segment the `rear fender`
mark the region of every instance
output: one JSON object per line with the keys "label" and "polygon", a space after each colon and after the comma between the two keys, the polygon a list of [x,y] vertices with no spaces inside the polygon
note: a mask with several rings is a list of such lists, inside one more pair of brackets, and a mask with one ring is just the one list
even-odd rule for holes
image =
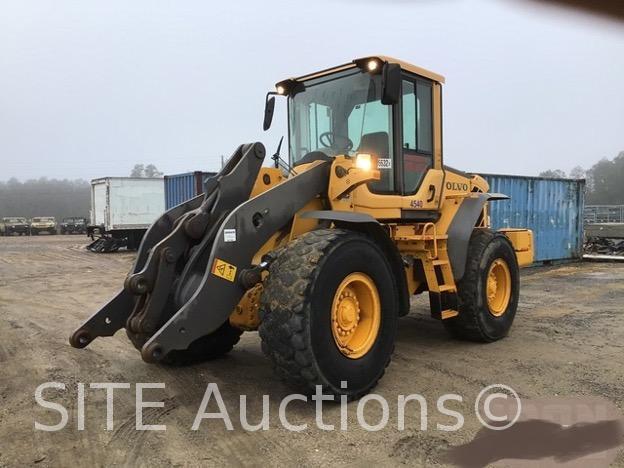
{"label": "rear fender", "polygon": [[472,193],[469,197],[464,198],[454,217],[451,222],[447,232],[448,237],[447,244],[447,249],[454,278],[457,283],[463,276],[465,271],[469,241],[473,231],[477,223],[485,205],[488,201],[503,200],[509,199],[507,195],[488,193]]}

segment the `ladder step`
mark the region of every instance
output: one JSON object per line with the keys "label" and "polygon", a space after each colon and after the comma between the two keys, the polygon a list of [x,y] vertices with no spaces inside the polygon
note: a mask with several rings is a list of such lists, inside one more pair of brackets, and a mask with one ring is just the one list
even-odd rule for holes
{"label": "ladder step", "polygon": [[456,287],[452,285],[439,285],[438,287],[438,291],[436,292],[454,292],[456,291]]}
{"label": "ladder step", "polygon": [[448,260],[438,259],[432,261],[432,264],[435,266],[449,265],[449,264]]}
{"label": "ladder step", "polygon": [[444,310],[441,312],[441,316],[442,320],[451,318],[455,317],[460,314],[459,313],[458,311],[451,309],[446,309],[448,310]]}

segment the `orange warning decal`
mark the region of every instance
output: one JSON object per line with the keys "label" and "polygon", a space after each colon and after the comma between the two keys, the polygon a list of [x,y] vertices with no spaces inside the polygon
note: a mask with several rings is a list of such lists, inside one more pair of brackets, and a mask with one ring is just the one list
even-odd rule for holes
{"label": "orange warning decal", "polygon": [[216,276],[220,277],[231,282],[234,282],[236,274],[237,269],[235,266],[228,263],[223,260],[216,258],[212,269],[212,273]]}

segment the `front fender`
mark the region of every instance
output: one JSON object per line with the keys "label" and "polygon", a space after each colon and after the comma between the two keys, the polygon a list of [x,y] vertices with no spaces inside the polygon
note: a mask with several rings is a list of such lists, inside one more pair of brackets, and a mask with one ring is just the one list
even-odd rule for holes
{"label": "front fender", "polygon": [[390,237],[385,227],[369,214],[363,213],[332,210],[320,210],[318,211],[309,211],[301,215],[302,218],[308,218],[333,221],[337,228],[341,228],[348,229],[363,233],[373,238],[385,253],[391,267],[397,288],[399,304],[399,316],[408,315],[410,307],[409,294],[402,257],[395,244]]}

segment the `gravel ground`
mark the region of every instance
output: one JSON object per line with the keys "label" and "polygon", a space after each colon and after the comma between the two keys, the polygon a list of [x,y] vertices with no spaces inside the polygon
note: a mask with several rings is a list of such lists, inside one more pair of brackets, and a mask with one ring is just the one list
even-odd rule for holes
{"label": "gravel ground", "polygon": [[[72,349],[66,340],[72,330],[120,287],[133,258],[133,253],[95,254],[85,251],[86,240],[80,235],[0,238],[0,466],[90,466],[133,466],[260,465],[306,466],[310,465],[383,466],[404,465],[427,466],[443,464],[448,448],[471,442],[481,427],[473,411],[475,397],[488,384],[503,383],[515,388],[523,400],[547,397],[602,397],[624,415],[624,312],[624,264],[587,263],[523,270],[519,311],[510,337],[487,346],[450,340],[440,323],[429,317],[426,297],[415,298],[411,314],[401,320],[394,359],[375,391],[389,401],[389,422],[383,430],[368,433],[357,422],[357,402],[347,405],[348,430],[340,431],[340,405],[324,405],[323,422],[336,425],[333,431],[319,429],[315,423],[314,404],[295,401],[287,407],[291,424],[308,424],[302,432],[287,431],[280,422],[277,406],[290,390],[276,380],[267,360],[263,357],[257,333],[248,333],[226,358],[181,369],[145,364],[122,332],[109,339],[99,339],[83,350]],[[235,429],[227,431],[222,420],[204,419],[197,431],[190,430],[209,382],[217,384]],[[37,405],[34,390],[48,380],[65,383],[65,390],[47,389],[43,397],[68,409],[68,422],[62,430],[50,432],[35,429],[35,422],[51,425],[59,423],[60,413]],[[166,431],[135,431],[135,384],[142,382],[164,383],[165,388],[144,390],[143,400],[163,402],[163,407],[143,408],[143,424],[166,424]],[[408,407],[404,431],[398,429],[397,395],[419,393],[428,401],[428,431],[421,431],[417,406]],[[443,432],[435,424],[452,424],[456,420],[435,410],[437,398],[446,392],[461,395],[464,401],[446,405],[465,414],[465,425],[457,432]],[[269,430],[252,432],[241,429],[240,394],[246,394],[249,424],[256,424],[261,418],[262,395],[269,395]],[[113,428],[107,431],[105,390],[87,388],[91,382],[128,382],[132,388],[115,390]],[[87,383],[84,431],[78,428],[80,408],[77,392],[78,383]],[[382,415],[380,404],[373,401],[366,403],[364,414],[369,424],[376,424]],[[624,457],[621,452],[613,463],[624,467]],[[214,397],[207,411],[216,411]]]}

